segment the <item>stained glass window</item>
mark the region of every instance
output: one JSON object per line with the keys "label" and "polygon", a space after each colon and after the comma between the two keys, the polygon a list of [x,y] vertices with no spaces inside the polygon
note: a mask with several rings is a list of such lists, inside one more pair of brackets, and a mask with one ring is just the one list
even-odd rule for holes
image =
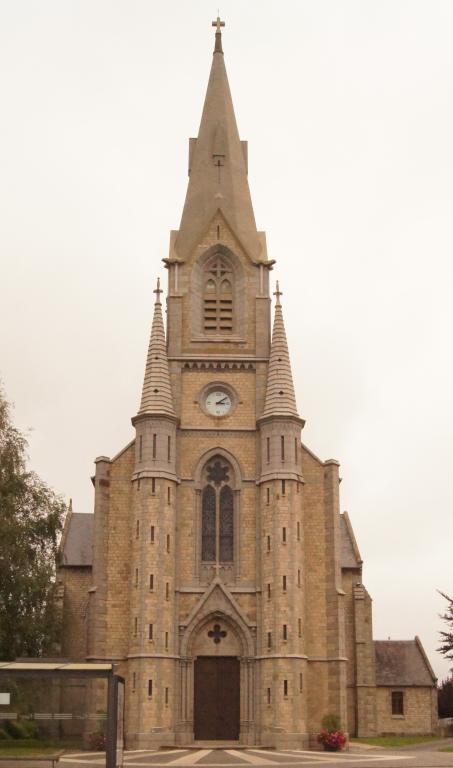
{"label": "stained glass window", "polygon": [[215,561],[216,549],[216,500],[214,488],[208,485],[204,488],[202,496],[202,560],[208,562]]}
{"label": "stained glass window", "polygon": [[202,492],[202,505],[201,558],[203,562],[211,562],[232,563],[234,558],[234,495],[232,489],[229,485],[231,469],[222,458],[217,456],[206,466],[205,473],[206,484]]}
{"label": "stained glass window", "polygon": [[224,486],[220,492],[220,562],[231,562],[233,559],[233,492],[229,486]]}

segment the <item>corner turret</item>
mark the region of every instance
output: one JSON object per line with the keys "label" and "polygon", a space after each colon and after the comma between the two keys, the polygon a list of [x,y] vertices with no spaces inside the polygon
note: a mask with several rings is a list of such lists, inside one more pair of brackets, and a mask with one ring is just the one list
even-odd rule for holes
{"label": "corner turret", "polygon": [[162,313],[160,281],[158,279],[155,291],[156,297],[149,345],[140,407],[136,416],[131,419],[136,429],[135,462],[134,481],[147,477],[155,478],[160,477],[176,480],[175,450],[176,440],[176,417],[170,380],[164,327]]}
{"label": "corner turret", "polygon": [[301,481],[300,433],[305,423],[298,413],[295,396],[290,361],[280,298],[282,294],[277,281],[275,294],[276,300],[272,339],[267,377],[266,394],[263,412],[258,422],[261,434],[261,482],[273,479],[291,479]]}

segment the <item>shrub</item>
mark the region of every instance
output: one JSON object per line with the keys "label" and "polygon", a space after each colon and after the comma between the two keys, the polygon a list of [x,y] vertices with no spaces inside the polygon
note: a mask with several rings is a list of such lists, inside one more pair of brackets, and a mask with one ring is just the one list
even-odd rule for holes
{"label": "shrub", "polygon": [[5,729],[4,728],[0,728],[0,740],[8,739],[9,737]]}
{"label": "shrub", "polygon": [[322,721],[322,725],[323,729],[325,729],[330,733],[339,731],[341,728],[341,721],[339,716],[335,714],[328,714],[323,717]]}
{"label": "shrub", "polygon": [[26,738],[35,739],[39,739],[40,735],[38,725],[34,720],[30,720],[21,720],[20,722],[23,729],[24,729],[26,734]]}
{"label": "shrub", "polygon": [[24,739],[29,738],[26,728],[24,725],[24,723],[18,720],[15,721],[11,720],[7,720],[5,723],[5,729],[9,737],[15,739]]}
{"label": "shrub", "polygon": [[[9,720],[5,721],[3,730],[6,732],[6,738],[19,739],[37,739],[40,737],[38,725],[35,721],[26,719],[20,720]],[[1,735],[0,738],[4,738]]]}
{"label": "shrub", "polygon": [[85,740],[87,749],[97,751],[105,751],[106,747],[106,738],[103,732],[94,732],[87,735]]}

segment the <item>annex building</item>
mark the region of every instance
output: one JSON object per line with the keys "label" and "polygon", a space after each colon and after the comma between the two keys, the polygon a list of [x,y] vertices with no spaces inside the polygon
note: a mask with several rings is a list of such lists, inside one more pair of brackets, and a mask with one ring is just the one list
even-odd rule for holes
{"label": "annex building", "polygon": [[296,402],[279,288],[270,287],[270,274],[275,262],[268,257],[264,232],[257,231],[247,177],[247,143],[240,140],[224,62],[219,20],[211,70],[198,136],[189,140],[189,182],[179,230],[171,233],[168,259],[167,322],[163,322],[162,293],[158,282],[141,400],[132,420],[135,437],[113,458],[96,458],[94,514],[68,513],[62,542],[59,576],[63,598],[64,634],[62,653],[66,658],[114,662],[127,681],[125,729],[128,747],[151,747],[213,739],[286,748],[312,745],[324,714],[336,713],[350,734],[371,735],[380,732],[431,732],[436,725],[435,678],[419,640],[373,642],[372,602],[362,582],[362,562],[348,515],[340,513],[338,461],[318,459],[300,440],[304,422]]}

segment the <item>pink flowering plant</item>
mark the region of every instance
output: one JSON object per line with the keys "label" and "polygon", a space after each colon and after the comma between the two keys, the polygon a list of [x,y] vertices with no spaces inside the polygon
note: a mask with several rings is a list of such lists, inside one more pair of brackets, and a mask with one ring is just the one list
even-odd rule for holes
{"label": "pink flowering plant", "polygon": [[106,751],[106,736],[101,732],[94,732],[86,735],[86,745],[87,749],[94,751]]}
{"label": "pink flowering plant", "polygon": [[325,750],[330,751],[338,751],[344,748],[346,741],[346,737],[340,727],[340,718],[336,715],[326,715],[322,721],[322,729],[317,738],[319,743],[323,744]]}

